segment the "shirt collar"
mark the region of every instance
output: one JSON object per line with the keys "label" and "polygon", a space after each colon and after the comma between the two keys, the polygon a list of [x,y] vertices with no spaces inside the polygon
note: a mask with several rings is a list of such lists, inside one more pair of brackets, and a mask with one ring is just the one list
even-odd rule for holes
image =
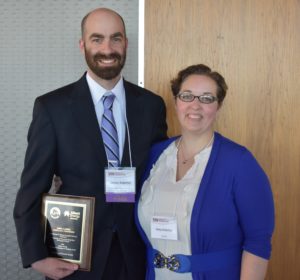
{"label": "shirt collar", "polygon": [[[100,101],[103,96],[108,90],[104,88],[99,84],[87,73],[86,76],[87,81],[92,97],[94,105],[95,105]],[[122,75],[121,77],[115,86],[115,87],[110,90],[109,91],[115,94],[115,99],[119,101],[121,103],[123,103],[124,98],[125,94],[124,83]]]}

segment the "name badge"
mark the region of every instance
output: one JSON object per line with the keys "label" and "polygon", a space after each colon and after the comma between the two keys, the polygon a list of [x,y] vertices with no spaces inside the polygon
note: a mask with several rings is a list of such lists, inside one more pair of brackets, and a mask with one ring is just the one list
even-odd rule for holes
{"label": "name badge", "polygon": [[178,240],[177,221],[176,217],[158,216],[153,216],[151,220],[151,238],[161,239],[170,240]]}
{"label": "name badge", "polygon": [[135,202],[136,182],[136,169],[131,167],[124,168],[122,167],[115,168],[105,168],[105,186],[106,202],[129,202],[127,203]]}

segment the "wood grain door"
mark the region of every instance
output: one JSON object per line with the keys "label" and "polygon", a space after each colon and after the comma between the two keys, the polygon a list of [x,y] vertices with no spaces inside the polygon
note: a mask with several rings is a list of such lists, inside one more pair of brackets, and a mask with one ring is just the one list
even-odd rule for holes
{"label": "wood grain door", "polygon": [[169,136],[179,133],[169,81],[182,68],[192,64],[203,63],[220,72],[225,78],[229,86],[229,90],[215,128],[224,135],[248,147],[262,165],[270,179],[275,199],[276,215],[276,226],[273,242],[273,250],[267,279],[278,280],[300,279],[300,106],[300,0],[162,0],[145,0],[145,87],[161,95],[167,103],[168,112]]}

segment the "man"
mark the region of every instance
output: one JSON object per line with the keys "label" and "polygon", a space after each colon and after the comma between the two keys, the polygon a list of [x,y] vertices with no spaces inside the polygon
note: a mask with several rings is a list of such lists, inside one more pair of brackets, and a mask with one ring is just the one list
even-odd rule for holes
{"label": "man", "polygon": [[[21,179],[21,186],[16,198],[14,216],[23,264],[24,267],[32,267],[51,279],[101,279],[144,279],[145,265],[145,248],[135,228],[133,213],[134,203],[107,202],[105,194],[104,170],[111,163],[124,167],[132,166],[136,168],[136,177],[138,182],[143,171],[149,149],[152,143],[166,138],[165,106],[161,98],[122,79],[121,72],[126,58],[127,40],[124,22],[120,15],[110,9],[100,8],[89,13],[82,19],[82,37],[80,41],[80,49],[85,56],[88,68],[87,73],[78,81],[37,98],[34,105],[33,118],[28,135],[28,146],[25,159],[25,164]],[[40,222],[41,218],[41,195],[49,191],[54,173],[59,175],[63,183],[58,193],[64,194],[95,197],[95,218],[92,254],[92,266],[90,272],[78,271],[78,266],[61,260],[49,257],[47,249],[44,244]],[[109,95],[114,95],[112,109],[117,135],[116,144],[119,152],[113,152],[116,159],[112,159],[107,147],[102,124],[106,110],[104,101]]]}

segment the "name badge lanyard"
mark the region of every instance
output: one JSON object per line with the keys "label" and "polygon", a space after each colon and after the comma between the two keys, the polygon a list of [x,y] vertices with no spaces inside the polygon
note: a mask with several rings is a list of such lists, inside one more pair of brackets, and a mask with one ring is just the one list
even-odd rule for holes
{"label": "name badge lanyard", "polygon": [[137,168],[133,167],[132,160],[131,144],[129,128],[127,120],[126,113],[122,110],[124,113],[126,128],[127,132],[128,144],[129,153],[130,167],[109,167],[105,168],[105,188],[106,202],[118,202],[133,203],[135,202],[136,184],[136,169]]}

